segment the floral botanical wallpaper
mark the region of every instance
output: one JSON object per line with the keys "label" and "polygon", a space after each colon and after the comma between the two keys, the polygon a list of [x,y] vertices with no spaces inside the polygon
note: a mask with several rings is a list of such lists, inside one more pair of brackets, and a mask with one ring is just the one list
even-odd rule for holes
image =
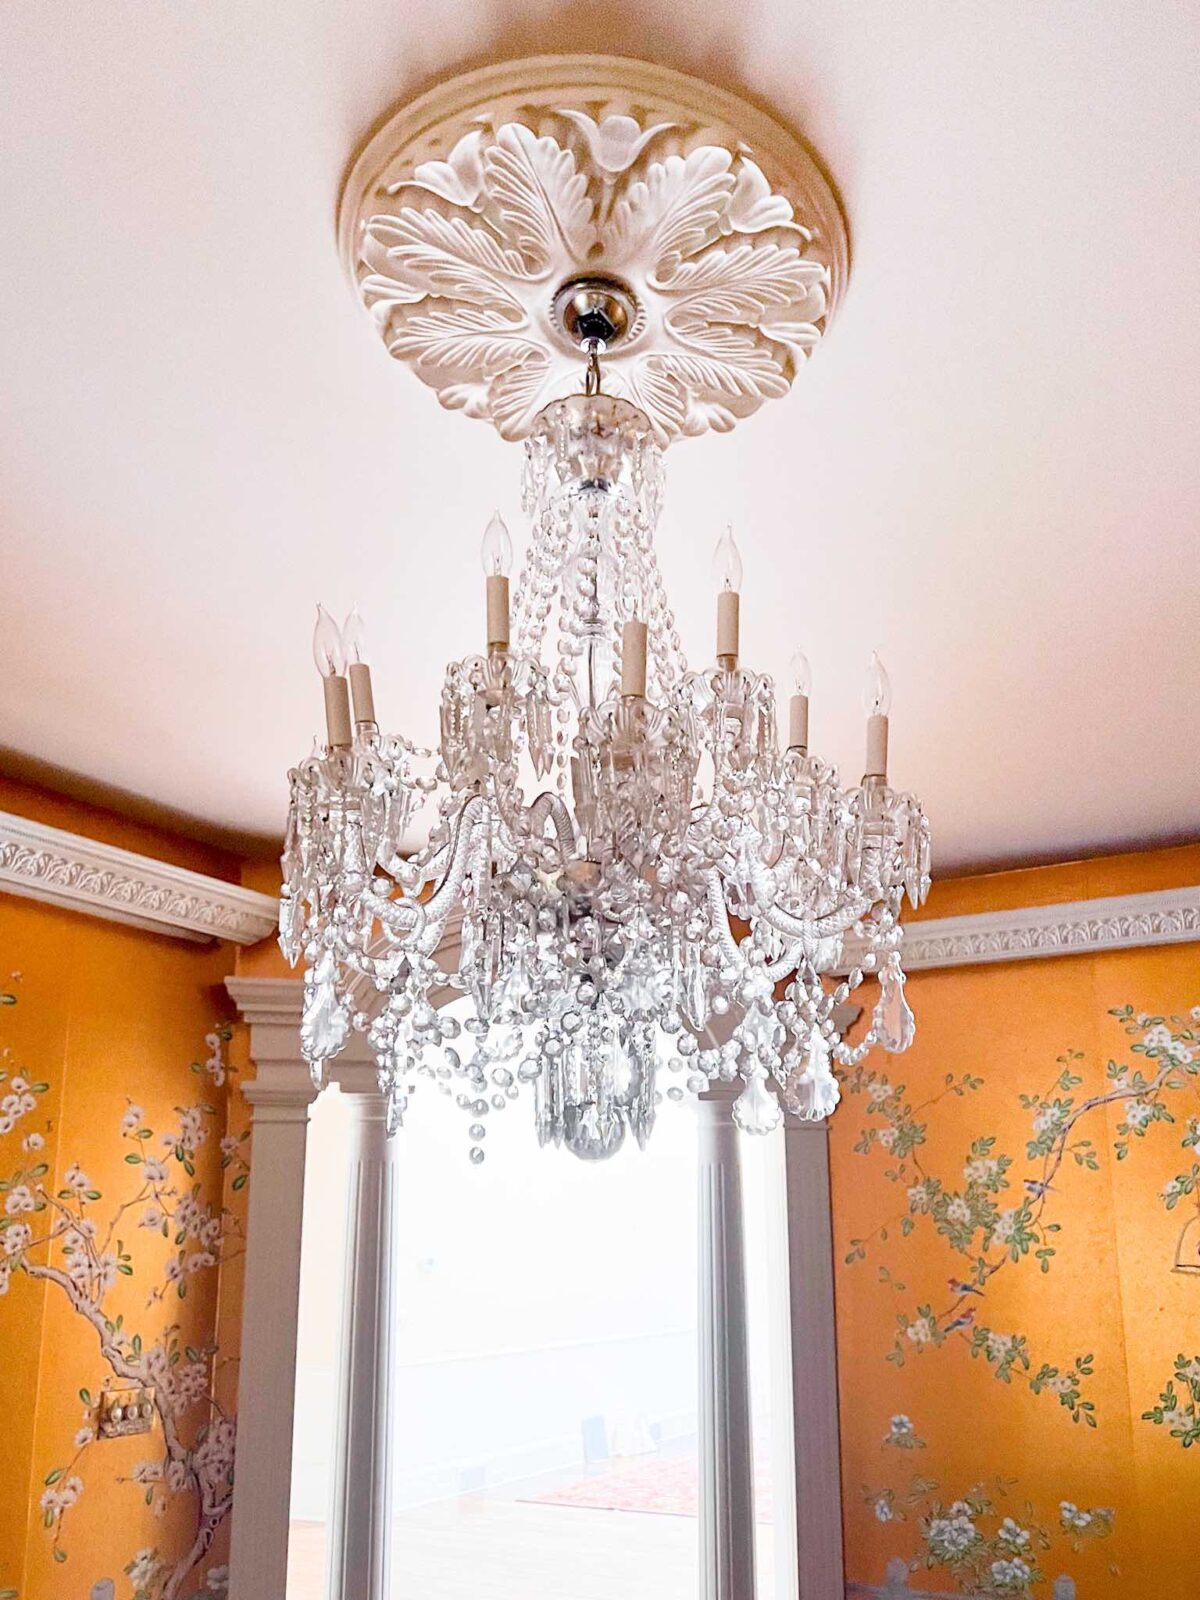
{"label": "floral botanical wallpaper", "polygon": [[[913,1589],[985,1597],[1188,1600],[1200,1593],[1192,1536],[1200,1507],[1200,1347],[1200,1005],[1159,1012],[1134,998],[1093,1010],[1105,964],[1066,959],[1013,969],[927,975],[914,1005],[932,1037],[904,1058],[872,1057],[851,1075],[833,1141],[848,1578],[867,1587],[906,1577]],[[1194,955],[1186,999],[1200,998]],[[1173,951],[1159,966],[1184,968],[1187,958]]]}
{"label": "floral botanical wallpaper", "polygon": [[0,1334],[13,1382],[11,1451],[0,1476],[0,1597],[9,1600],[78,1600],[96,1590],[120,1600],[215,1600],[227,1591],[227,1536],[232,1497],[237,1344],[222,1340],[221,1297],[236,1294],[248,1182],[248,1134],[231,1097],[230,1028],[212,1017],[221,997],[212,975],[228,965],[228,953],[173,947],[170,941],[101,924],[63,937],[64,915],[39,907],[2,908],[46,937],[27,946],[28,965],[0,984]]}

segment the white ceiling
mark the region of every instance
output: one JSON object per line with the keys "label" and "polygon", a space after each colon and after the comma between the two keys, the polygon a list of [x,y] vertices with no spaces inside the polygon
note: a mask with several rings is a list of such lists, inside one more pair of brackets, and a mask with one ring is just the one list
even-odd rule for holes
{"label": "white ceiling", "polygon": [[1200,388],[1200,6],[1120,0],[779,0],[725,7],[689,0],[567,8],[532,4],[121,0],[9,0],[0,10],[0,541],[0,745],[243,835],[279,832],[286,765],[305,751],[321,712],[308,644],[315,598],[340,612],[358,597],[375,639],[377,698],[387,724],[432,739],[442,664],[480,642],[478,537],[495,501],[518,527],[519,449],[451,413],[387,357],[344,282],[333,237],[343,167],[372,122],[398,98],[467,63],[555,48],[634,53],[750,89],[818,145],[843,192],[855,250],[848,294],[827,340],[792,392],[728,436],[685,442],[671,451],[661,553],[690,655],[710,653],[709,551],[726,518],[735,521],[746,561],[743,640],[754,665],[781,673],[799,640],[814,664],[814,743],[855,776],[861,738],[860,681],[869,650],[878,647],[894,679],[893,777],[924,796],[943,870],[1200,835],[1200,653],[1196,641]]}

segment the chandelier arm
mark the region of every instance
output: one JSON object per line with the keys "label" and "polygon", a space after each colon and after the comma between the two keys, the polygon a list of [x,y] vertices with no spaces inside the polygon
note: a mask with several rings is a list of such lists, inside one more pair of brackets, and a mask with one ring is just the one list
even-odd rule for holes
{"label": "chandelier arm", "polygon": [[767,964],[765,971],[772,983],[776,983],[796,971],[802,949],[801,942],[797,940],[797,948],[790,953],[782,956],[775,961]]}
{"label": "chandelier arm", "polygon": [[374,920],[378,921],[385,935],[394,943],[403,943],[420,936],[426,920],[426,912],[423,904],[406,896],[399,900],[376,894],[373,890],[367,889],[362,892],[362,900]]}
{"label": "chandelier arm", "polygon": [[561,797],[551,791],[544,791],[534,801],[529,809],[529,817],[536,833],[541,837],[547,817],[552,821],[563,860],[569,859],[575,853],[576,837],[569,811]]}
{"label": "chandelier arm", "polygon": [[816,920],[813,925],[819,938],[828,938],[842,935],[863,919],[875,903],[869,895],[861,892],[835,911],[827,913]]}
{"label": "chandelier arm", "polygon": [[712,867],[705,876],[707,899],[714,928],[723,953],[733,966],[742,966],[744,957],[730,927],[721,878],[717,868]]}
{"label": "chandelier arm", "polygon": [[481,796],[474,796],[466,804],[458,820],[449,869],[439,888],[424,902],[425,926],[418,947],[425,954],[430,954],[440,938],[443,927],[462,888],[474,850],[478,847],[478,836],[486,819],[486,803]]}

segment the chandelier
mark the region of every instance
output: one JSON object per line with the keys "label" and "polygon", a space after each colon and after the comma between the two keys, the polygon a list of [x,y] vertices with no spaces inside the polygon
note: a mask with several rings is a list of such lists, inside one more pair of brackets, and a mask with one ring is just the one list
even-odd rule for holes
{"label": "chandelier", "polygon": [[[775,682],[742,662],[739,620],[742,562],[730,532],[716,546],[714,662],[688,668],[654,553],[667,446],[678,433],[727,427],[789,384],[797,362],[823,332],[839,272],[840,212],[794,140],[784,172],[805,178],[806,216],[771,186],[742,133],[714,146],[714,90],[632,62],[606,63],[640,116],[602,112],[594,57],[511,64],[506,101],[487,72],[456,81],[386,123],[356,162],[343,201],[343,239],[359,290],[390,348],[450,404],[524,439],[523,505],[531,537],[513,589],[513,540],[497,514],[483,536],[485,624],[479,651],[447,666],[436,750],[379,731],[358,611],[341,628],[320,608],[313,649],[325,688],[326,738],[292,773],[279,933],[286,958],[306,966],[302,1044],[317,1083],[355,1030],[370,1041],[394,1131],[422,1079],[454,1098],[468,1120],[471,1160],[482,1161],[488,1116],[527,1095],[539,1140],[593,1161],[649,1137],[661,1102],[737,1083],[732,1116],[746,1133],[768,1133],[785,1115],[822,1119],[838,1103],[838,1075],[876,1046],[902,1052],[914,1034],[901,957],[901,901],[922,902],[929,885],[929,828],[917,801],[887,782],[889,681],[876,656],[867,674],[864,778],[851,788],[808,749],[809,665],[797,651],[780,737]],[[588,62],[588,112],[562,110],[576,61]],[[857,1034],[845,1037],[849,998],[869,976],[874,996]],[[457,344],[439,366],[428,350]]]}

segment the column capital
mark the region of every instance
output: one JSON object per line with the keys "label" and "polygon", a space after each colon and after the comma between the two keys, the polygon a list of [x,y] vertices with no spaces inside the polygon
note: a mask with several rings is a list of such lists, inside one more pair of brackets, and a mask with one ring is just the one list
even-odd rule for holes
{"label": "column capital", "polygon": [[337,1085],[341,1093],[358,1101],[374,1099],[382,1101],[384,1097],[379,1085],[378,1070],[373,1060],[347,1060],[340,1056],[329,1066],[328,1079]]}
{"label": "column capital", "polygon": [[[301,978],[262,978],[230,976],[224,986],[237,1007],[240,1020],[250,1026],[250,1055],[256,1069],[256,1077],[241,1086],[248,1103],[270,1115],[288,1107],[307,1107],[319,1094],[301,1052],[300,1035],[304,986]],[[371,1062],[369,1050],[361,1034],[352,1033],[339,1057],[338,1074]]]}

